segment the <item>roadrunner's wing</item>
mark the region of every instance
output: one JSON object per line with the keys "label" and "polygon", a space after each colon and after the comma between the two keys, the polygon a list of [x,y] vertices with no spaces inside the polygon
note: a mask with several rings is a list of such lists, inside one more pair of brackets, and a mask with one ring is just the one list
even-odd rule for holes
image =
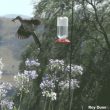
{"label": "roadrunner's wing", "polygon": [[19,39],[25,39],[30,37],[31,33],[25,30],[22,24],[18,29],[16,34]]}

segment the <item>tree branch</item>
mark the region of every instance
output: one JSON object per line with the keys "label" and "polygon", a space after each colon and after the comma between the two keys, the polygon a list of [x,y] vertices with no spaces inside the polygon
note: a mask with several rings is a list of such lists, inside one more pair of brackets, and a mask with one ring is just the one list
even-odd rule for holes
{"label": "tree branch", "polygon": [[107,33],[106,32],[103,26],[102,25],[102,24],[99,19],[97,12],[97,9],[95,5],[91,2],[87,0],[85,1],[90,4],[93,8],[95,13],[96,22],[97,22],[102,32],[101,32],[103,35],[108,48],[109,48],[110,51],[110,44]]}

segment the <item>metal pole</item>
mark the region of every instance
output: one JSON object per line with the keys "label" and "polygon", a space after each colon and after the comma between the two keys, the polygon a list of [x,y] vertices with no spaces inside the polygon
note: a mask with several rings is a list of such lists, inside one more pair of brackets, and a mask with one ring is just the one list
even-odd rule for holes
{"label": "metal pole", "polygon": [[[74,2],[72,0],[72,14],[71,19],[72,21],[71,22],[72,26],[71,24],[71,29],[70,42],[71,40],[70,47],[70,66],[69,79],[69,105],[71,102],[71,73],[72,59],[72,44],[73,30],[73,17],[74,9],[73,11]],[[69,110],[71,110],[71,106],[69,106]]]}

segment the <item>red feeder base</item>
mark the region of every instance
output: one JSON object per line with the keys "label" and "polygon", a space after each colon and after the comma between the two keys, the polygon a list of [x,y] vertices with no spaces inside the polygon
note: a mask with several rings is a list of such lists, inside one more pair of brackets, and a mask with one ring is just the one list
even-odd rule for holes
{"label": "red feeder base", "polygon": [[55,42],[57,43],[66,44],[70,44],[71,43],[69,39],[65,38],[58,38],[60,39],[56,39]]}

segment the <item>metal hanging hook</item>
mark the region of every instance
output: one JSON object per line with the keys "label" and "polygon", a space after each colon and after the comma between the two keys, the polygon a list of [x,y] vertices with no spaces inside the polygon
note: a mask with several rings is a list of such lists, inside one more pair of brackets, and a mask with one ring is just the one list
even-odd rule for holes
{"label": "metal hanging hook", "polygon": [[64,11],[65,5],[65,3],[61,3],[60,5],[61,9],[61,14],[62,16]]}

